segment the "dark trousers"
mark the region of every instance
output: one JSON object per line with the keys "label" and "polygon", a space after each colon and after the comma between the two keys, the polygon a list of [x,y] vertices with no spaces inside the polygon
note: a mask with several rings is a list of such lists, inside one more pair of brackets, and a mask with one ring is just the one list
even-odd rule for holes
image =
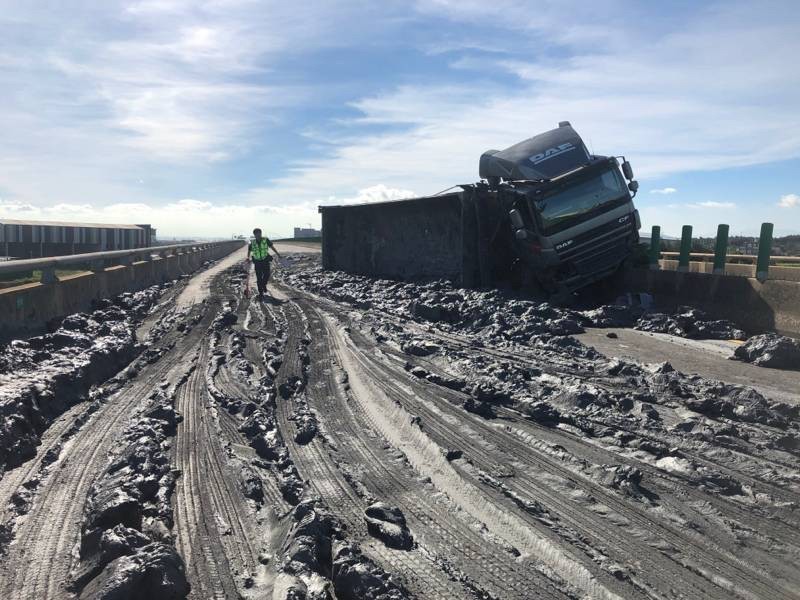
{"label": "dark trousers", "polygon": [[270,261],[266,259],[262,260],[253,260],[253,263],[257,281],[257,286],[259,294],[263,294],[266,290],[268,281],[270,276]]}

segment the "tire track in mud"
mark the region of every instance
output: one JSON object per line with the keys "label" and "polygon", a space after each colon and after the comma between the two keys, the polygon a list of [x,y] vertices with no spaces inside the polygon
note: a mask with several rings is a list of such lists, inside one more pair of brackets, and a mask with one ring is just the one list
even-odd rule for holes
{"label": "tire track in mud", "polygon": [[[618,533],[614,536],[619,542],[617,556],[625,558],[655,555],[656,572],[661,571],[662,575],[656,579],[657,587],[652,592],[657,595],[671,589],[675,594],[674,581],[695,580],[699,593],[716,597],[730,597],[731,592],[746,597],[794,597],[797,577],[789,577],[789,568],[780,568],[783,583],[773,581],[772,576],[763,570],[764,561],[745,556],[730,553],[725,547],[739,547],[740,543],[730,538],[718,537],[712,523],[703,519],[711,533],[704,539],[703,534],[672,525],[668,520],[658,519],[652,514],[641,514],[641,509],[630,505],[586,476],[564,468],[548,456],[539,456],[539,461],[532,464],[536,468],[548,468],[556,475],[573,485],[575,490],[584,489],[591,493],[602,492],[614,511],[633,517],[632,522],[645,531],[655,527],[658,534],[672,540],[689,560],[675,560],[646,545],[637,552],[630,549],[630,541],[624,529],[616,526]],[[697,501],[710,501],[714,504],[724,503],[726,506],[733,501],[705,493],[669,476],[658,469],[612,452],[605,451],[604,461],[596,461],[597,465],[627,463],[639,467],[649,475],[663,482],[657,488],[662,494],[661,504],[667,502],[699,515],[695,509],[682,506],[685,495]],[[416,324],[402,321],[403,328],[416,330],[440,344],[446,338],[445,346],[476,349],[469,341],[460,339],[458,335],[436,332],[431,328],[424,329]],[[487,428],[493,427],[490,422],[468,414],[459,407],[466,396],[453,392],[449,400],[436,403],[444,406],[452,422],[463,421],[465,417],[472,418]],[[343,306],[317,296],[300,292],[303,297],[348,321],[354,315],[359,326],[364,316],[348,306]],[[411,357],[401,355],[392,349],[397,355],[398,364],[388,371],[377,369],[369,379],[376,382],[390,382],[398,378],[411,379],[400,365]],[[537,430],[546,430],[511,410],[501,408],[503,419],[510,420],[535,436]],[[548,429],[549,437],[562,442],[569,440],[592,451],[588,454],[600,454],[601,449],[569,434]],[[515,451],[511,454],[523,465],[532,453],[524,436],[509,432],[516,436],[521,454]],[[478,351],[524,364],[525,357],[492,348],[482,348]],[[517,486],[519,494],[535,498],[542,484],[534,480],[529,484]],[[429,412],[423,422],[427,430],[432,422],[446,430],[442,412]],[[408,410],[416,414],[417,406],[425,408],[425,391],[421,391]],[[441,435],[442,440],[465,445],[456,434],[464,434],[456,430]],[[579,522],[602,521],[600,515],[582,514],[580,509],[576,512]],[[376,352],[374,344],[366,343],[358,354],[373,358]],[[510,440],[489,431],[490,438],[499,441],[498,448],[504,448]],[[594,528],[595,540],[604,541],[604,526]],[[441,387],[435,394],[446,398],[451,391]],[[532,363],[547,369],[542,363],[541,357],[536,357]],[[770,558],[767,551],[754,556],[758,559]],[[776,539],[791,539],[793,535],[777,535]],[[746,508],[738,506],[737,511],[745,514]],[[427,394],[435,387],[431,384],[427,384]],[[770,527],[777,532],[778,525],[773,522]],[[398,401],[402,401],[403,394],[396,393]],[[570,498],[562,498],[558,504],[563,504]],[[574,453],[582,458],[587,452]],[[763,518],[765,524],[770,523],[771,518]],[[782,490],[788,498],[794,495]],[[553,375],[564,375],[554,370]],[[387,320],[396,320],[391,316],[387,316]],[[497,493],[489,489],[486,494]],[[447,401],[459,406],[450,406]],[[490,460],[485,466],[493,465]],[[791,546],[785,549],[791,552]]]}
{"label": "tire track in mud", "polygon": [[[302,446],[294,442],[295,425],[291,420],[292,400],[283,398],[279,395],[276,401],[278,425],[295,466],[314,491],[346,525],[349,535],[354,535],[357,541],[369,540],[363,517],[367,504],[357,495],[330,457],[318,436]],[[456,583],[445,579],[441,571],[418,553],[409,556],[409,552],[391,549],[379,543],[362,545],[363,553],[388,571],[399,575],[407,587],[420,598],[465,598],[470,594]],[[285,325],[287,337],[284,347],[283,361],[276,377],[276,386],[304,377],[298,349],[302,339],[306,338],[305,320],[295,304],[287,301],[277,310],[269,309],[270,319],[279,327]]]}
{"label": "tire track in mud", "polygon": [[[509,408],[497,407],[498,416],[528,433],[520,436],[526,443],[544,435],[554,444],[571,446],[577,448],[571,455],[582,458],[588,456],[597,464],[620,463],[636,467],[648,476],[648,484],[660,493],[662,505],[671,507],[677,515],[689,509],[684,499],[687,495],[696,503],[708,503],[726,517],[735,516],[744,528],[753,527],[761,534],[768,532],[771,537],[762,548],[754,550],[752,538],[745,546],[733,537],[722,539],[713,523],[704,529],[708,537],[719,542],[717,550],[735,564],[729,567],[735,574],[737,568],[752,570],[754,565],[769,564],[783,573],[786,589],[800,588],[800,580],[786,575],[797,575],[797,571],[771,560],[775,541],[786,545],[784,550],[797,556],[800,543],[796,519],[787,521],[791,516],[784,511],[780,516],[773,514],[762,515],[732,499],[698,490],[690,479],[677,473],[667,472],[640,460],[609,450],[587,438],[573,436],[559,430],[542,426]],[[686,454],[692,460],[740,480],[753,487],[758,486],[788,503],[798,504],[800,496],[785,488],[743,472],[730,469],[725,465],[706,456],[691,452]],[[547,366],[534,353],[523,350],[515,354],[491,348],[482,348],[482,351],[521,367],[532,363],[548,372]],[[457,335],[428,332],[440,343],[444,342],[460,348],[468,347],[469,343]],[[633,433],[640,437],[659,441],[640,430],[589,418],[588,420],[611,429]],[[704,559],[708,541],[700,538],[688,545],[697,547],[696,555]],[[457,393],[444,389],[439,393],[456,405],[461,403]],[[724,546],[736,547],[741,551],[753,552],[753,556],[741,557],[725,551]],[[410,358],[390,348],[383,349],[394,357],[398,365]],[[707,521],[698,511],[693,510],[687,522]],[[690,539],[692,531],[676,529],[665,523],[678,536]],[[775,573],[766,574],[759,572],[754,576],[770,583]],[[595,386],[611,391],[611,384],[596,380]],[[757,464],[772,463],[759,457],[749,456]],[[680,488],[679,497],[675,498],[675,491]],[[789,466],[778,462],[777,466]]]}
{"label": "tire track in mud", "polygon": [[[607,449],[587,438],[569,435],[564,432],[539,425],[513,409],[497,406],[498,417],[514,422],[534,437],[541,435],[549,437],[552,443],[572,445],[580,449],[572,454],[576,456],[591,455],[596,464],[610,463],[621,463],[636,467],[649,476],[650,483],[663,492],[665,501],[670,502],[677,487],[681,487],[681,494],[690,496],[698,502],[708,502],[724,511],[737,515],[742,523],[755,520],[759,531],[768,531],[774,539],[800,548],[799,518],[792,519],[785,510],[779,517],[773,514],[761,515],[726,497],[702,492],[696,489],[690,479],[677,473],[667,472],[641,460]],[[754,473],[735,471],[719,461],[712,460],[706,455],[690,452],[686,455],[695,461],[769,493],[790,504],[799,504],[800,495],[774,483],[758,476],[758,467],[752,467]],[[533,363],[543,371],[555,376],[562,375],[558,371],[550,368],[533,352],[522,348],[516,353],[490,348],[481,348],[482,352],[504,361],[524,367]],[[431,331],[426,334],[447,346],[463,349],[471,347],[469,341],[456,334]],[[657,437],[652,437],[645,431],[613,423],[589,420],[615,431],[632,433],[643,439],[658,441]],[[776,463],[758,456],[748,455],[756,465],[770,464],[779,469],[794,467],[786,463]],[[393,354],[400,364],[410,358],[389,348],[383,348],[387,353]],[[613,391],[610,383],[595,380],[594,385],[607,391]],[[442,396],[451,398],[457,405],[461,402],[450,390],[441,390]],[[424,331],[416,324],[408,324],[409,328],[419,333]],[[677,505],[685,507],[685,503],[678,500]],[[781,525],[776,527],[776,518]]]}
{"label": "tire track in mud", "polygon": [[[362,512],[368,503],[356,495],[338,467],[344,457],[363,466],[371,476],[368,485],[379,491],[379,498],[399,505],[413,517],[421,538],[439,548],[437,553],[427,545],[419,552],[409,570],[397,564],[398,555],[396,550],[386,568],[407,578],[412,591],[416,588],[422,597],[430,597],[434,588],[427,579],[422,586],[419,581],[423,572],[429,572],[432,581],[459,578],[473,581],[478,588],[454,590],[453,583],[448,583],[445,597],[468,597],[474,594],[492,596],[487,590],[494,588],[495,598],[527,598],[532,588],[537,588],[539,597],[564,597],[552,581],[529,569],[515,564],[515,558],[500,545],[496,545],[474,530],[477,523],[465,523],[434,503],[421,498],[431,493],[407,466],[381,453],[383,443],[364,434],[367,424],[361,414],[357,422],[350,426],[353,435],[342,441],[343,448],[354,444],[349,455],[332,457],[317,439],[302,447],[308,453],[315,449],[315,459],[297,467],[333,509],[341,509],[340,503],[347,497],[351,515],[344,517],[350,528],[366,539],[365,550],[372,552],[380,549],[385,554],[385,546],[366,536]],[[322,353],[312,352],[309,384],[306,390],[313,398],[319,385],[329,390],[333,375],[328,368],[330,357],[325,350],[329,338],[320,321],[312,335],[323,345]],[[307,317],[314,318],[314,311],[304,303],[300,306],[292,302],[288,304],[288,314],[277,319],[288,324],[290,331],[302,323],[307,331]],[[327,419],[333,419],[343,409],[350,410],[343,399],[338,401],[343,404],[320,416],[327,430]],[[289,402],[281,406],[283,426],[292,432]],[[443,564],[434,562],[446,555],[450,563],[451,575],[443,572]],[[462,548],[464,556],[471,556],[472,560],[453,555],[452,547]],[[318,364],[324,370],[320,381],[314,380],[320,372],[315,370]],[[284,356],[283,368],[292,362],[292,356]],[[373,556],[378,562],[385,562],[385,557]],[[409,475],[402,475],[403,469],[408,469]],[[327,465],[323,472],[319,472],[321,465]],[[308,477],[308,470],[317,472]],[[386,486],[381,492],[379,482]],[[292,377],[285,370],[282,375]],[[321,394],[329,398],[329,391]],[[562,583],[556,576],[556,584]]]}
{"label": "tire track in mud", "polygon": [[[730,500],[715,494],[704,493],[696,489],[690,480],[673,473],[669,474],[646,463],[620,454],[606,451],[603,460],[595,460],[596,464],[624,462],[639,469],[651,477],[650,481],[664,482],[655,489],[663,492],[662,505],[671,504],[677,514],[687,508],[683,498],[688,496],[699,502],[708,502],[720,508],[720,514],[739,516],[742,523],[752,525],[755,519],[759,531],[769,531],[773,540],[788,544],[783,550],[791,554],[798,546],[796,523],[788,523],[788,529],[780,518],[776,524],[776,515],[759,516]],[[735,589],[746,596],[748,592],[713,574],[713,564],[697,570],[696,566],[707,560],[708,549],[717,552],[727,564],[728,572],[741,582],[749,582],[749,577],[739,576],[739,569],[749,571],[754,579],[760,580],[765,597],[772,597],[776,586],[773,578],[777,573],[765,573],[753,566],[769,564],[783,574],[784,593],[792,594],[794,589],[800,588],[797,571],[771,560],[774,549],[771,543],[755,552],[754,556],[739,557],[725,550],[725,546],[749,550],[750,544],[742,544],[736,539],[727,539],[715,548],[698,534],[693,537],[692,532],[675,528],[667,520],[660,525],[666,528],[686,545],[694,550],[695,563],[686,565],[678,562],[678,566],[697,571],[697,575],[721,585],[730,592]],[[498,407],[498,415],[527,427],[535,437],[536,432],[549,434],[555,444],[573,442],[583,449],[574,456],[583,457],[591,447],[596,454],[602,447],[574,436],[537,425],[512,409]],[[787,502],[798,504],[798,495],[774,484],[732,469],[705,456],[689,453],[690,458],[732,476],[767,489],[771,493]],[[543,372],[562,377],[564,373],[549,367],[536,352],[523,348],[515,349],[515,353],[500,349],[482,346],[480,352],[522,367],[533,364]],[[448,347],[474,351],[474,344],[464,336],[422,327],[414,322],[403,322],[406,328]],[[646,438],[648,433],[598,421],[605,427],[627,431]],[[444,397],[450,397],[453,403],[462,404],[454,391],[444,389],[439,392]],[[401,364],[410,358],[390,348],[384,348]],[[706,529],[708,537],[715,541],[717,532],[712,522]],[[599,388],[612,391],[611,384],[602,381],[592,381]],[[579,377],[592,379],[593,373],[584,373]],[[383,315],[393,322],[398,320],[390,315]],[[757,457],[750,457],[755,461],[769,462]],[[694,511],[693,515],[704,521],[698,512]],[[680,488],[679,497],[675,497],[676,488]]]}
{"label": "tire track in mud", "polygon": [[[684,482],[678,498],[674,497],[678,484],[664,473],[641,462],[628,459],[623,463],[638,467],[647,477],[647,488],[658,496],[660,506],[677,515],[684,514],[683,519],[687,522],[702,524],[702,532],[693,536],[691,545],[697,548],[696,552],[702,552],[703,547],[710,547],[733,563],[730,568],[751,571],[755,565],[769,565],[768,577],[779,577],[785,589],[800,589],[797,570],[791,564],[779,569],[782,574],[775,572],[776,565],[774,561],[774,541],[766,547],[754,547],[760,540],[751,537],[746,545],[742,544],[719,523],[708,518],[709,508],[701,510],[693,506],[712,507],[716,515],[728,522],[734,516],[740,524],[749,521],[747,528],[757,525],[759,536],[768,533],[781,542],[796,537],[795,533],[785,527],[776,529],[774,520],[766,517],[756,519],[753,510],[748,511],[735,502],[696,490],[688,480]],[[506,416],[513,424],[506,425],[505,429],[527,444],[534,444],[543,439],[549,443],[567,446],[573,456],[592,457],[596,465],[620,461],[620,456],[583,441],[579,438],[567,439],[563,436],[554,436],[553,431],[520,418],[515,414]],[[732,555],[724,549],[734,545],[747,556]],[[674,532],[686,540],[689,536],[685,532]],[[792,546],[786,546],[785,550],[791,553]],[[765,579],[764,573],[758,573],[758,577]],[[735,526],[744,528],[744,524]],[[800,558],[795,550],[795,557]]]}
{"label": "tire track in mud", "polygon": [[[325,424],[329,435],[337,434],[335,445],[342,450],[342,458],[354,460],[359,469],[359,483],[378,499],[388,499],[400,506],[417,536],[424,541],[424,551],[435,553],[440,562],[447,555],[450,568],[458,568],[460,578],[468,580],[474,593],[506,598],[527,598],[533,588],[539,589],[542,596],[560,596],[553,588],[553,582],[542,576],[527,563],[518,563],[508,549],[471,529],[477,522],[467,523],[458,521],[445,503],[430,500],[430,492],[438,493],[432,485],[420,485],[419,475],[413,471],[389,451],[369,416],[360,409],[360,403],[336,387],[331,364],[344,371],[335,359],[323,317],[305,302],[299,301],[309,320],[316,343],[309,388]],[[454,547],[459,550],[458,556],[451,553]]]}
{"label": "tire track in mud", "polygon": [[62,449],[59,459],[53,464],[47,480],[42,482],[29,512],[20,519],[14,541],[9,547],[0,579],[0,590],[3,598],[59,598],[72,596],[66,588],[73,560],[71,552],[79,537],[84,505],[91,485],[106,465],[109,452],[136,408],[163,379],[178,381],[182,366],[180,349],[190,349],[193,340],[201,334],[195,329],[176,345],[175,349],[155,363],[145,366],[132,383],[124,386],[104,403]]}
{"label": "tire track in mud", "polygon": [[577,592],[595,598],[619,598],[613,588],[590,572],[571,552],[554,545],[537,530],[526,525],[516,512],[492,502],[490,497],[457,472],[444,457],[442,450],[445,446],[438,446],[417,426],[412,423],[413,412],[407,412],[397,397],[403,393],[392,387],[402,380],[389,374],[372,372],[372,359],[354,347],[337,331],[341,326],[330,322],[329,332],[333,338],[338,336],[336,353],[351,376],[351,384],[360,388],[355,395],[378,430],[406,454],[415,468],[432,479],[435,486],[445,492],[463,510],[488,527],[490,532],[525,554],[541,559],[539,568],[553,579],[567,585]]}
{"label": "tire track in mud", "polygon": [[[498,432],[484,419],[467,414],[450,403],[440,401],[435,404],[457,419],[468,419],[474,424],[481,437],[494,441],[495,447],[514,450],[513,454],[523,463],[571,482],[575,487],[583,487],[615,511],[639,526],[640,530],[649,532],[656,539],[666,540],[677,552],[675,558],[664,552],[662,558],[674,563],[659,589],[680,577],[684,586],[694,578],[697,586],[696,594],[710,594],[708,581],[719,587],[716,596],[726,598],[734,593],[743,597],[782,598],[794,598],[795,580],[782,587],[750,560],[737,557],[725,549],[682,529],[677,528],[667,520],[658,520],[623,502],[620,497],[589,479],[564,468],[546,455],[538,453],[522,440],[512,440]],[[527,486],[516,488],[521,494],[540,501],[546,506],[568,507],[570,503],[563,501],[555,503],[544,494],[546,487],[533,480]],[[432,433],[435,429],[447,440],[446,428],[442,429],[443,418],[440,413],[430,411],[430,404],[420,400],[414,404],[413,410],[429,413],[425,425]],[[612,530],[602,528],[595,534],[600,541],[615,537],[619,538],[620,558],[631,554],[631,547],[636,545],[625,530],[614,535]],[[577,518],[576,523],[585,523],[582,527],[591,526],[599,520],[597,515],[588,515],[575,511]],[[449,397],[458,405],[458,393],[443,388],[432,398]],[[640,562],[654,551],[645,544],[635,555]],[[474,456],[475,463],[482,461],[486,469],[491,467],[486,451]],[[523,477],[514,477],[507,482],[513,488]],[[669,566],[669,562],[658,561],[661,567],[656,566],[655,572]],[[383,381],[388,376],[375,373],[376,381]],[[618,456],[608,456],[613,464],[620,461]],[[412,387],[425,385],[418,382],[411,382]],[[564,434],[559,443],[572,437]],[[681,493],[692,488],[684,484]],[[457,438],[450,438],[452,443],[457,443]],[[398,364],[394,369],[399,372],[401,368]]]}
{"label": "tire track in mud", "polygon": [[[496,448],[538,471],[565,480],[576,489],[583,489],[657,539],[667,541],[678,553],[677,558],[664,553],[661,561],[653,559],[654,549],[646,544],[640,544],[625,531],[604,526],[598,515],[571,509],[570,499],[548,491],[548,486],[537,480],[527,480],[522,472],[504,482],[523,497],[539,502],[586,536],[591,536],[599,548],[616,539],[617,558],[621,560],[633,553],[642,567],[638,570],[644,575],[663,573],[645,587],[654,591],[669,589],[670,583],[680,578],[684,590],[692,586],[694,597],[728,598],[732,592],[743,597],[792,598],[792,592],[778,587],[762,573],[753,570],[751,566],[709,543],[699,547],[696,541],[681,531],[676,531],[665,522],[660,522],[627,505],[614,494],[590,479],[581,477],[523,443],[499,432],[482,418],[471,415],[438,397],[448,395],[448,389],[426,397],[424,388],[417,394],[395,395],[395,399],[410,405],[410,409],[422,416],[425,429],[444,444],[458,444],[463,431],[455,434],[446,427],[442,412],[453,418],[470,423],[475,438],[487,439]],[[501,455],[494,458],[483,446],[482,452],[470,454],[471,460],[489,474],[503,462]],[[376,361],[380,368],[373,373],[372,380],[382,382],[390,378],[390,368]],[[717,594],[711,594],[708,581],[719,587]],[[432,400],[441,411],[433,411],[428,404]],[[424,384],[408,382],[410,389]],[[395,367],[398,377],[402,371],[400,367]],[[751,571],[748,575],[740,573],[744,569]],[[713,561],[709,559],[709,553],[714,553]]]}
{"label": "tire track in mud", "polygon": [[[265,565],[259,563],[263,525],[256,519],[239,486],[237,474],[229,466],[219,429],[215,425],[217,414],[207,389],[205,376],[211,354],[210,339],[202,341],[197,369],[178,392],[176,404],[184,419],[178,427],[173,462],[182,474],[177,483],[175,497],[176,546],[186,563],[187,573],[192,589],[189,597],[197,599],[255,597],[265,593],[264,587],[270,585],[270,578]],[[227,417],[221,414],[220,422]]]}

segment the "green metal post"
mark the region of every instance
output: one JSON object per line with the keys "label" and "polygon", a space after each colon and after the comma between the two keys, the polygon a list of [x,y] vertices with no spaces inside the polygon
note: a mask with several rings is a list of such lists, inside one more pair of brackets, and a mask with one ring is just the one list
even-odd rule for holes
{"label": "green metal post", "polygon": [[649,268],[652,270],[659,270],[660,248],[660,226],[655,225],[652,227],[650,252],[649,263]]}
{"label": "green metal post", "polygon": [[756,272],[756,276],[759,281],[764,282],[768,277],[770,259],[772,243],[773,227],[773,223],[762,223],[758,251],[758,255]]}
{"label": "green metal post", "polygon": [[677,270],[680,272],[685,272],[689,270],[689,266],[692,238],[692,225],[684,225],[682,229],[682,234],[678,266]]}
{"label": "green metal post", "polygon": [[720,224],[717,231],[715,253],[713,269],[713,274],[724,274],[727,253],[729,230],[729,225],[725,224]]}

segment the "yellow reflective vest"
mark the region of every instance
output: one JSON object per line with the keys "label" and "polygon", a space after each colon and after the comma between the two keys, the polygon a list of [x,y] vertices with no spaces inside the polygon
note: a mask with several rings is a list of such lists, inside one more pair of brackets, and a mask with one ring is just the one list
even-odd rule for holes
{"label": "yellow reflective vest", "polygon": [[253,239],[250,244],[251,257],[255,260],[265,260],[268,256],[268,242],[267,238],[262,237],[260,241]]}

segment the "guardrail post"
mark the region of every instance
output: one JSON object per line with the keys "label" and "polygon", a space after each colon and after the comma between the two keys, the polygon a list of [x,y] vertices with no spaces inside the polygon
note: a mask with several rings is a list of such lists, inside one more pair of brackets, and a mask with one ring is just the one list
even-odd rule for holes
{"label": "guardrail post", "polygon": [[655,225],[652,227],[649,266],[650,270],[658,270],[660,267],[659,263],[660,255],[660,226]]}
{"label": "guardrail post", "polygon": [[724,274],[727,255],[728,240],[729,232],[729,225],[725,224],[719,224],[716,239],[713,273],[719,275]]}
{"label": "guardrail post", "polygon": [[40,282],[43,284],[48,284],[57,283],[58,279],[56,275],[54,267],[48,267],[44,269],[43,267]]}
{"label": "guardrail post", "polygon": [[126,256],[120,257],[119,261],[120,265],[125,266],[130,266],[132,263],[132,257],[130,255]]}
{"label": "guardrail post", "polygon": [[685,272],[689,270],[689,266],[692,238],[692,225],[684,225],[682,229],[682,234],[678,266],[677,271],[681,272]]}
{"label": "guardrail post", "polygon": [[105,269],[105,259],[96,259],[91,261],[90,266],[90,270],[95,273],[99,272],[103,272]]}
{"label": "guardrail post", "polygon": [[758,255],[756,273],[756,278],[763,283],[768,278],[771,250],[772,245],[773,227],[773,223],[762,223],[761,228],[758,250]]}

